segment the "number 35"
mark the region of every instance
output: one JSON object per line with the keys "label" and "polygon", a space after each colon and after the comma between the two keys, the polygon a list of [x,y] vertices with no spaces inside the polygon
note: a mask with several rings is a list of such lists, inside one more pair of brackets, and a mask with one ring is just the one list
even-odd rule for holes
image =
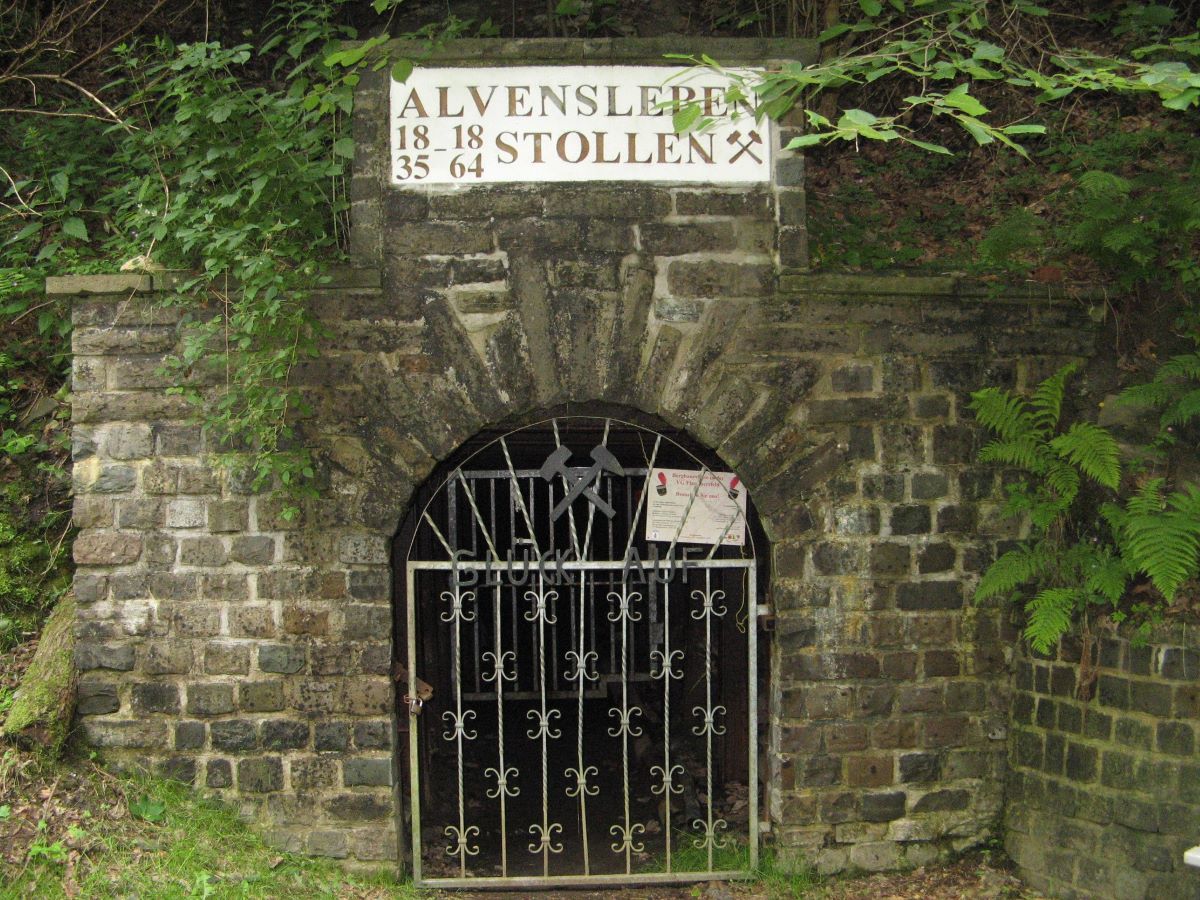
{"label": "number 35", "polygon": [[398,172],[397,176],[399,180],[419,180],[428,176],[430,172],[428,161],[428,154],[420,153],[414,157],[404,154],[397,157]]}

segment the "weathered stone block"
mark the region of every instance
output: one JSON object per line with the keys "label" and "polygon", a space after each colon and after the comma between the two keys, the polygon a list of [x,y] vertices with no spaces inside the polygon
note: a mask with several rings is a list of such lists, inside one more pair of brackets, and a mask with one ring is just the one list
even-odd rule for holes
{"label": "weathered stone block", "polygon": [[245,675],[249,669],[251,650],[250,645],[220,641],[213,641],[206,645],[204,655],[204,671],[209,674]]}
{"label": "weathered stone block", "polygon": [[101,715],[117,712],[121,706],[116,684],[84,678],[78,682],[76,697],[76,714],[80,716]]}
{"label": "weathered stone block", "polygon": [[921,582],[907,582],[896,585],[896,606],[902,610],[943,610],[960,609],[963,605],[963,587],[959,581],[925,581]]}
{"label": "weathered stone block", "polygon": [[240,791],[254,793],[268,793],[281,790],[283,786],[282,761],[277,757],[261,757],[263,758],[239,760],[237,766],[238,787]]}
{"label": "weathered stone block", "polygon": [[238,719],[214,721],[209,728],[211,744],[214,750],[236,753],[242,753],[253,750],[258,746],[257,730],[253,721]]}
{"label": "weathered stone block", "polygon": [[206,768],[205,785],[210,788],[219,789],[231,787],[233,783],[233,773],[231,761],[223,759],[215,759],[209,761]]}
{"label": "weathered stone block", "polygon": [[288,750],[305,748],[309,743],[310,728],[306,722],[276,719],[263,721],[261,728],[262,745],[265,750]]}
{"label": "weathered stone block", "polygon": [[307,660],[306,648],[302,646],[293,644],[264,643],[258,646],[258,664],[261,671],[266,672],[288,674],[294,674],[299,672],[305,667]]}
{"label": "weathered stone block", "polygon": [[234,708],[233,697],[234,690],[233,685],[222,683],[194,683],[187,686],[187,711],[190,715],[203,716],[213,716],[232,712]]}
{"label": "weathered stone block", "polygon": [[343,782],[347,787],[358,786],[390,786],[392,782],[392,771],[393,765],[391,759],[356,758],[343,761]]}
{"label": "weathered stone block", "polygon": [[891,535],[926,534],[930,532],[931,526],[931,513],[929,507],[924,505],[907,505],[896,507],[892,509],[889,520]]}
{"label": "weathered stone block", "polygon": [[670,262],[668,269],[668,290],[674,295],[682,297],[705,297],[716,298],[764,296],[771,290],[775,271],[770,265],[716,261],[677,261]]}
{"label": "weathered stone block", "polygon": [[190,537],[180,540],[180,564],[185,566],[208,567],[215,567],[224,565],[227,559],[227,552],[223,541],[216,537]]}
{"label": "weathered stone block", "polygon": [[108,669],[119,671],[128,671],[134,668],[134,647],[129,644],[112,644],[82,643],[75,646],[75,665],[81,671]]}
{"label": "weathered stone block", "polygon": [[143,547],[141,535],[125,533],[88,531],[76,538],[73,548],[73,558],[77,564],[107,566],[132,564],[140,558]]}
{"label": "weathered stone block", "polygon": [[144,683],[134,685],[132,691],[132,708],[135,713],[177,713],[180,708],[179,690],[176,685],[169,683]]}
{"label": "weathered stone block", "polygon": [[234,537],[231,543],[229,558],[233,562],[249,566],[263,566],[270,565],[276,561],[275,539],[267,535],[239,535]]}
{"label": "weathered stone block", "polygon": [[167,503],[167,528],[199,528],[204,526],[204,500],[180,499]]}

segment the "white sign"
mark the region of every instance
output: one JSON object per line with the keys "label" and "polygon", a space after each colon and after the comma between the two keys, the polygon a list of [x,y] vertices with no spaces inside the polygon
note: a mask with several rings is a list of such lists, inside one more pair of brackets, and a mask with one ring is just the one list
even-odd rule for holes
{"label": "white sign", "polygon": [[651,472],[646,521],[646,539],[652,541],[708,544],[745,545],[746,490],[734,473],[655,468]]}
{"label": "white sign", "polygon": [[[391,82],[391,143],[393,184],[402,186],[528,182],[635,181],[727,183],[763,182],[769,179],[772,138],[768,122],[756,123],[746,103],[726,104],[729,81],[708,69],[672,67],[588,67],[417,68],[404,83]],[[677,134],[672,126],[672,109],[693,100],[699,102],[702,115],[716,120],[710,129]]]}

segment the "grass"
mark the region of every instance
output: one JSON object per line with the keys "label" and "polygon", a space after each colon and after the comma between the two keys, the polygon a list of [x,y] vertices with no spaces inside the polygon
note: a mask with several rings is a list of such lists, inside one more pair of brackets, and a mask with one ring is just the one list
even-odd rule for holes
{"label": "grass", "polygon": [[417,891],[388,874],[362,875],[345,872],[335,861],[312,859],[277,851],[230,809],[178,783],[141,776],[113,776],[86,760],[42,764],[10,749],[0,761],[0,846],[0,890],[0,898],[37,897],[270,898],[274,897],[403,898],[416,897]]}
{"label": "grass", "polygon": [[[739,871],[753,871],[753,881],[760,890],[755,892],[755,896],[764,896],[772,900],[798,900],[819,895],[821,882],[815,872],[798,857],[788,860],[782,858],[771,846],[760,849],[758,865],[752,870],[750,865],[749,850],[745,843],[733,835],[725,835],[724,846],[714,848],[713,869],[716,873]],[[676,871],[703,871],[708,865],[707,850],[696,845],[697,837],[689,830],[673,829],[672,869]],[[665,859],[658,858],[658,868],[665,869]]]}

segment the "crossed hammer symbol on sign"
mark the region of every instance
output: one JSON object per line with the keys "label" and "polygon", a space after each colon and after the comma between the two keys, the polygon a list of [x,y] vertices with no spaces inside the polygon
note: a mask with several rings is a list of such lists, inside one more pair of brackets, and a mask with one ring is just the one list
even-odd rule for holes
{"label": "crossed hammer symbol on sign", "polygon": [[618,461],[603,445],[592,448],[590,453],[593,463],[589,468],[580,472],[573,471],[567,464],[572,454],[569,448],[560,445],[546,460],[540,470],[541,477],[548,482],[561,475],[569,486],[567,493],[551,511],[551,519],[556,520],[582,495],[610,520],[615,514],[614,508],[591,488],[591,483],[603,471],[623,477],[624,472]]}
{"label": "crossed hammer symbol on sign", "polygon": [[762,144],[763,140],[757,131],[752,130],[747,133],[744,141],[741,131],[734,130],[727,139],[727,143],[738,146],[738,150],[730,159],[730,163],[735,162],[744,154],[748,155],[757,162],[763,162],[752,148],[756,144]]}

